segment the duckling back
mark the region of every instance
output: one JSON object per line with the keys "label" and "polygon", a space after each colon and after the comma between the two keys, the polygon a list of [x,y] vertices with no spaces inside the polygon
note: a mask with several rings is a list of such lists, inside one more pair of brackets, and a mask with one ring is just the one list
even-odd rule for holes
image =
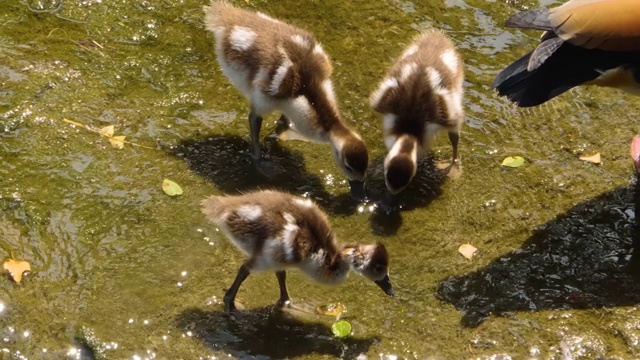
{"label": "duckling back", "polygon": [[[320,99],[308,99],[305,104],[279,104],[276,99],[293,99],[305,94],[305,99],[314,96],[324,98],[324,103],[334,108],[332,88],[323,89],[323,82],[330,77],[332,70],[328,57],[313,35],[306,31],[280,21],[260,12],[253,12],[233,7],[225,2],[217,0],[213,0],[210,6],[205,6],[205,27],[214,33],[216,40],[216,53],[223,72],[238,89],[250,99],[258,114],[265,114],[275,110],[284,111],[294,121],[301,115],[312,114],[299,114],[292,116],[286,112],[314,112],[308,104],[316,102]],[[293,107],[293,109],[282,109],[283,106]],[[313,95],[314,91],[323,93]]]}
{"label": "duckling back", "polygon": [[275,191],[258,191],[238,196],[212,196],[204,200],[202,204],[203,213],[213,223],[241,250],[249,257],[249,266],[251,270],[262,271],[297,266],[322,282],[322,274],[317,272],[322,267],[338,259],[339,251],[326,216],[311,200]]}
{"label": "duckling back", "polygon": [[389,151],[398,137],[404,135],[410,135],[417,139],[422,146],[427,149],[440,128],[450,129],[459,129],[463,120],[462,98],[463,94],[463,63],[450,39],[438,30],[430,30],[421,34],[408,46],[397,60],[370,99],[372,108],[383,115],[383,124],[386,145]]}

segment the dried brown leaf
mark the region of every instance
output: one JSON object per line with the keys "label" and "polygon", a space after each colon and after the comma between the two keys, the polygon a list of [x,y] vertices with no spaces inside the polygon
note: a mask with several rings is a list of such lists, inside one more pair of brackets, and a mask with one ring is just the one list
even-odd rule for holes
{"label": "dried brown leaf", "polygon": [[29,262],[21,260],[11,259],[6,259],[3,265],[4,269],[10,272],[12,277],[16,283],[20,283],[22,279],[24,272],[32,270],[31,269]]}
{"label": "dried brown leaf", "polygon": [[579,157],[579,159],[584,161],[596,164],[601,164],[601,156],[599,152],[597,152],[597,153],[589,155],[584,155]]}
{"label": "dried brown leaf", "polygon": [[459,246],[458,251],[466,258],[470,260],[471,260],[477,251],[477,248],[470,244],[463,244]]}
{"label": "dried brown leaf", "polygon": [[125,141],[123,140],[127,137],[125,136],[112,136],[114,137],[109,137],[109,140],[112,146],[117,149],[123,149]]}
{"label": "dried brown leaf", "polygon": [[114,125],[111,125],[104,127],[99,130],[100,135],[101,135],[111,138],[109,137],[113,137],[115,129]]}

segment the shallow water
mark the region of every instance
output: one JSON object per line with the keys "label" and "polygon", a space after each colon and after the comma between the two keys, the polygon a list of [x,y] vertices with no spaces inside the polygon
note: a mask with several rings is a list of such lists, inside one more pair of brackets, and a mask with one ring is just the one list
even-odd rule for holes
{"label": "shallow water", "polygon": [[[492,93],[489,87],[497,71],[532,47],[538,35],[504,28],[501,24],[515,10],[539,6],[535,1],[252,1],[236,1],[242,7],[258,9],[313,31],[333,59],[335,88],[345,117],[362,133],[372,153],[371,190],[382,191],[381,164],[384,153],[379,118],[368,108],[367,99],[395,56],[417,32],[432,25],[443,29],[459,47],[466,61],[466,123],[461,136],[462,176],[454,182],[435,173],[430,159],[421,163],[420,175],[401,197],[402,211],[394,216],[378,212],[372,204],[355,204],[348,198],[348,187],[323,145],[265,139],[264,148],[283,174],[269,181],[255,173],[248,156],[247,104],[220,74],[213,53],[213,38],[202,27],[202,0],[130,1],[0,0],[0,244],[4,256],[28,260],[34,269],[21,285],[0,280],[0,347],[3,358],[68,359],[329,358],[555,359],[638,358],[640,339],[640,288],[630,270],[629,253],[634,215],[631,196],[632,168],[627,146],[637,130],[638,100],[612,90],[579,88],[535,109],[520,110]],[[244,191],[258,187],[276,187],[313,198],[328,211],[337,234],[345,241],[383,241],[391,253],[391,278],[398,296],[391,299],[360,277],[351,276],[343,286],[332,288],[312,283],[301,274],[290,272],[289,288],[297,305],[310,310],[319,304],[344,303],[355,332],[345,340],[334,339],[329,328],[333,318],[290,311],[281,313],[271,308],[278,295],[275,277],[269,274],[249,276],[238,295],[246,310],[235,322],[222,314],[221,298],[243,260],[239,254],[200,214],[199,201],[210,194]],[[97,134],[62,121],[66,118],[98,128],[114,124],[116,133],[132,143],[118,151]],[[185,194],[171,199],[160,190],[164,177],[182,184]],[[515,170],[499,167],[504,156],[524,155],[527,164]],[[469,242],[480,250],[472,262],[457,254],[458,245]],[[451,151],[445,135],[434,149],[435,160],[446,160]],[[604,162],[598,166],[578,160],[579,154],[601,152]],[[274,129],[275,115],[265,122],[263,137]]]}

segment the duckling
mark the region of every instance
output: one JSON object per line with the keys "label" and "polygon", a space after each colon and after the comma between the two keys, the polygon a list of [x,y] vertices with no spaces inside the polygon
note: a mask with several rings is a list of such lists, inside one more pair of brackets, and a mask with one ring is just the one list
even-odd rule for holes
{"label": "duckling", "polygon": [[541,104],[576,86],[583,85],[594,85],[618,88],[636,95],[640,95],[640,2],[635,0],[570,0],[560,6],[550,9],[529,10],[517,13],[507,20],[506,25],[510,27],[544,30],[541,41],[537,48],[520,58],[500,72],[493,83],[493,88],[521,107],[529,107]]}
{"label": "duckling", "polygon": [[283,306],[290,303],[290,298],[286,285],[286,269],[297,268],[318,282],[329,284],[336,284],[344,281],[350,269],[373,281],[388,295],[393,296],[394,292],[388,274],[389,256],[383,243],[369,244],[340,244],[336,239],[325,213],[311,200],[281,192],[265,190],[234,196],[212,196],[202,201],[202,210],[208,220],[217,226],[248,258],[240,268],[233,283],[224,296],[225,311],[230,312],[236,309],[234,300],[241,284],[252,272],[275,270],[279,285],[280,295],[277,305]]}
{"label": "duckling", "polygon": [[364,197],[364,180],[369,161],[367,149],[360,135],[347,126],[338,107],[331,80],[332,66],[326,53],[311,33],[280,21],[260,12],[252,12],[236,8],[222,1],[212,0],[210,6],[204,6],[206,28],[214,34],[217,59],[224,74],[237,89],[249,100],[251,108],[249,118],[252,146],[252,157],[258,164],[262,158],[259,137],[263,116],[276,111],[282,114],[281,120],[287,124],[290,131],[307,140],[330,145],[335,162],[349,181],[353,196]]}
{"label": "duckling", "polygon": [[447,130],[453,151],[453,164],[458,162],[458,139],[464,116],[462,104],[463,94],[463,62],[450,39],[440,31],[430,30],[418,35],[415,39],[403,52],[393,65],[384,79],[370,97],[371,108],[382,114],[384,136],[384,140],[388,153],[384,161],[384,173],[386,186],[390,194],[397,194],[405,188],[416,174],[418,156],[430,149],[432,141],[441,130]]}

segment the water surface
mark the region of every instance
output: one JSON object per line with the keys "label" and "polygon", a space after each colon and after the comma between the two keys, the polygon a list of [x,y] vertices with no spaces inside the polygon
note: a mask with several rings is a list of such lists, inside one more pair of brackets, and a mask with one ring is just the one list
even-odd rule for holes
{"label": "water surface", "polygon": [[[368,98],[394,58],[421,29],[438,26],[451,36],[465,58],[466,124],[461,135],[462,177],[454,182],[436,175],[430,160],[422,162],[418,177],[402,196],[402,212],[386,216],[368,204],[354,204],[326,146],[268,139],[263,144],[268,155],[284,174],[267,180],[254,171],[249,160],[248,104],[220,73],[213,54],[213,38],[202,26],[202,0],[143,1],[0,0],[0,242],[2,255],[28,260],[34,269],[22,285],[0,280],[0,348],[5,359],[104,359],[327,358],[548,359],[637,358],[640,338],[640,290],[629,270],[629,254],[634,216],[631,194],[632,167],[627,148],[638,127],[639,101],[613,90],[579,88],[535,109],[518,109],[489,90],[496,72],[532,47],[539,34],[504,28],[502,24],[511,12],[540,5],[534,1],[433,0],[429,1],[235,1],[238,6],[263,11],[314,32],[333,60],[335,88],[345,117],[364,137],[372,153],[371,190],[382,191],[381,167],[384,151],[379,117],[368,107]],[[365,280],[354,275],[338,288],[324,287],[292,271],[288,285],[295,302],[306,308],[337,302],[345,304],[355,333],[344,341],[332,337],[329,317],[275,311],[271,306],[277,298],[275,275],[251,275],[238,295],[246,310],[236,322],[223,315],[221,300],[243,258],[200,214],[199,201],[208,195],[276,187],[313,198],[326,209],[342,241],[385,242],[392,258],[391,275],[398,296],[389,298]],[[119,151],[101,136],[65,122],[65,118],[98,128],[114,125],[116,134],[144,147],[127,144]],[[170,199],[159,186],[165,177],[182,184],[184,195]],[[523,155],[528,162],[518,170],[499,167],[504,156]],[[445,135],[433,150],[435,160],[447,160],[451,151]],[[456,248],[466,242],[480,249],[472,262],[461,257]],[[602,165],[581,162],[578,155],[601,152]],[[276,115],[266,120],[262,136],[274,130]]]}

